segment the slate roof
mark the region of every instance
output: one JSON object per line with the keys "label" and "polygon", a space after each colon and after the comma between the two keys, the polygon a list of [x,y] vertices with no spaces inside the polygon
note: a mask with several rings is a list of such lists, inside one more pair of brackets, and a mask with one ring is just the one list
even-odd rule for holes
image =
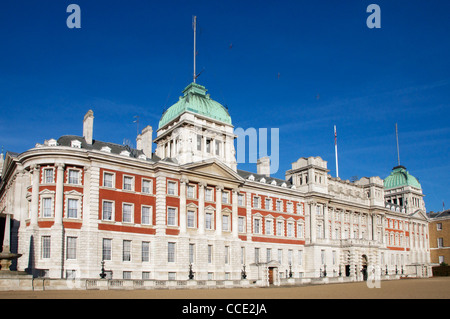
{"label": "slate roof", "polygon": [[429,212],[428,215],[429,218],[449,218],[450,216],[450,210],[444,210],[446,211],[438,212]]}
{"label": "slate roof", "polygon": [[266,182],[264,183],[268,184],[272,184],[273,181],[275,181],[277,186],[281,186],[284,183],[286,183],[286,187],[292,187],[292,182],[281,179],[272,177],[268,177],[264,175],[237,169],[237,171],[238,175],[239,175],[245,179],[247,179],[252,175],[254,176],[255,180],[259,182],[262,178],[265,178]]}
{"label": "slate roof", "polygon": [[[73,135],[66,135],[59,138],[57,142],[59,146],[65,146],[70,147],[73,140],[81,141],[81,148],[89,150],[96,150],[100,151],[104,147],[109,147],[112,154],[119,154],[123,151],[127,151],[130,153],[130,157],[134,158],[138,158],[139,156],[144,154],[142,150],[138,150],[131,147],[127,145],[121,145],[113,143],[108,142],[104,142],[96,140],[93,140],[92,145],[86,143],[84,137],[77,136]],[[162,160],[152,152],[152,157],[146,159],[157,162]]]}

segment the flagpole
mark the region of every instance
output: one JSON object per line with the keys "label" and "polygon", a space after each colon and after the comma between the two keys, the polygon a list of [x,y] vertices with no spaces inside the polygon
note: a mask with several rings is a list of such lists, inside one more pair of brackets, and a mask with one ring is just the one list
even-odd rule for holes
{"label": "flagpole", "polygon": [[400,166],[400,161],[399,148],[398,133],[398,127],[396,122],[395,126],[396,130],[396,134],[397,148],[398,162],[398,166]]}
{"label": "flagpole", "polygon": [[335,142],[335,153],[336,169],[336,177],[339,177],[338,164],[338,160],[337,143],[337,136],[336,125],[334,126]]}
{"label": "flagpole", "polygon": [[193,17],[193,21],[194,39],[194,44],[193,61],[193,81],[195,84],[196,80],[196,16]]}

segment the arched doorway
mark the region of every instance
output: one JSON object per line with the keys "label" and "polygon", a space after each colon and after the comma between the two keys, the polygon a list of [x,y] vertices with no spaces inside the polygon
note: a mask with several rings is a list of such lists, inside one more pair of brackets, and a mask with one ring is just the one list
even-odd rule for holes
{"label": "arched doorway", "polygon": [[361,271],[363,278],[364,281],[367,281],[368,277],[368,269],[367,271],[368,265],[368,259],[366,255],[362,255],[361,257],[362,261],[362,267]]}

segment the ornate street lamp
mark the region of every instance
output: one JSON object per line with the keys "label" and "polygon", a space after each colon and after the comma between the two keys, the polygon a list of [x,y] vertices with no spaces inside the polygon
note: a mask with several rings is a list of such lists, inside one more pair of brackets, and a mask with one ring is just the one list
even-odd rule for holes
{"label": "ornate street lamp", "polygon": [[192,264],[189,264],[189,280],[195,279],[194,278],[194,273],[192,269]]}
{"label": "ornate street lamp", "polygon": [[242,279],[246,279],[247,276],[246,273],[245,269],[246,267],[247,266],[243,265],[243,270],[241,271],[241,275]]}
{"label": "ornate street lamp", "polygon": [[101,279],[105,279],[107,274],[105,272],[104,265],[105,263],[103,259],[101,262],[101,273],[99,274]]}

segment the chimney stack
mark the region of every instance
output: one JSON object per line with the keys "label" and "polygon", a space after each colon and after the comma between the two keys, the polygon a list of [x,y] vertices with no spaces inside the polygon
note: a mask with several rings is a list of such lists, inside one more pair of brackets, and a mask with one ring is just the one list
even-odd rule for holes
{"label": "chimney stack", "polygon": [[153,144],[152,137],[152,131],[153,133],[152,127],[149,125],[143,129],[141,134],[138,135],[136,139],[136,145],[137,150],[142,150],[144,154],[147,158],[151,158],[152,154],[152,142]]}
{"label": "chimney stack", "polygon": [[93,125],[94,117],[93,112],[94,111],[90,110],[85,114],[83,122],[83,136],[87,144],[92,145],[93,139]]}
{"label": "chimney stack", "polygon": [[266,156],[268,157],[263,157],[257,160],[257,173],[263,175],[267,176],[265,177],[270,177],[270,157]]}

